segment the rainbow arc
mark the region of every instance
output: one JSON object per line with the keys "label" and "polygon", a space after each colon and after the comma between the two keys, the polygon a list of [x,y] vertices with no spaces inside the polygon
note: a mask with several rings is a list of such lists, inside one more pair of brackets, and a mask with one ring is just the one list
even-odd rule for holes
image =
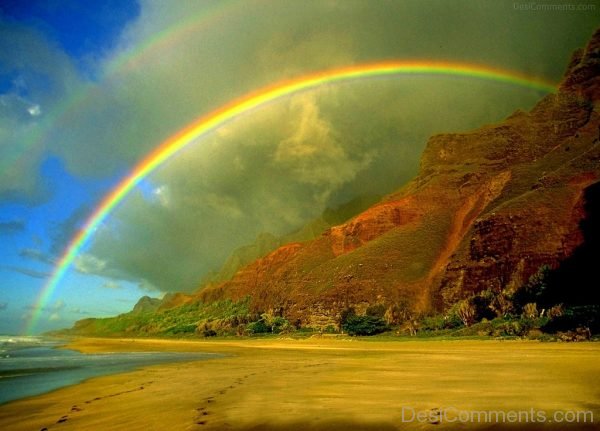
{"label": "rainbow arc", "polygon": [[96,229],[137,184],[181,150],[199,139],[216,130],[227,122],[247,114],[260,107],[297,93],[341,82],[366,79],[381,76],[412,75],[428,75],[459,76],[492,81],[534,89],[546,93],[556,92],[556,84],[514,71],[467,63],[424,61],[389,61],[356,65],[313,73],[273,84],[238,98],[211,112],[202,116],[160,144],[137,164],[131,172],[111,191],[107,194],[69,243],[57,263],[52,273],[37,298],[35,311],[27,324],[26,333],[32,333],[40,317],[41,310],[48,302],[63,277],[80,251],[88,242]]}

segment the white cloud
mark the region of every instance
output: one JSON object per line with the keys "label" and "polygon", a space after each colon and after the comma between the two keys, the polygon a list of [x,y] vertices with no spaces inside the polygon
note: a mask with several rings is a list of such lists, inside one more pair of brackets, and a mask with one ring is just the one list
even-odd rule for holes
{"label": "white cloud", "polygon": [[102,287],[108,289],[121,289],[122,287],[118,282],[111,280],[109,280],[104,283],[103,283]]}
{"label": "white cloud", "polygon": [[37,117],[37,116],[41,115],[41,109],[40,105],[34,104],[36,105],[32,105],[27,108],[28,113],[33,117]]}
{"label": "white cloud", "polygon": [[65,302],[61,299],[60,299],[58,300],[57,300],[52,304],[48,306],[47,306],[45,310],[57,312],[62,311],[66,306]]}
{"label": "white cloud", "polygon": [[290,176],[300,182],[318,187],[319,198],[322,207],[325,204],[329,195],[342,185],[352,180],[360,170],[365,169],[373,158],[370,152],[355,155],[356,159],[352,158],[343,144],[343,135],[334,128],[332,124],[321,115],[317,100],[317,92],[310,92],[292,97],[290,105],[290,118],[293,125],[291,135],[280,141],[274,156],[274,160],[289,169]]}
{"label": "white cloud", "polygon": [[164,207],[168,207],[170,202],[170,195],[168,186],[164,185],[157,187],[152,191],[153,195],[158,203],[162,205]]}
{"label": "white cloud", "polygon": [[73,263],[74,268],[78,271],[85,274],[97,274],[102,272],[107,266],[106,261],[100,259],[90,254],[79,254],[75,259]]}

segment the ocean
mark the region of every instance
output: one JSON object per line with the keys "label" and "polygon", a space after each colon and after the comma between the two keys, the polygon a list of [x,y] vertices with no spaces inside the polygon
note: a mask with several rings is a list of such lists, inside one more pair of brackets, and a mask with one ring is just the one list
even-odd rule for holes
{"label": "ocean", "polygon": [[0,336],[0,404],[19,399],[48,392],[66,386],[75,384],[92,377],[124,372],[151,365],[168,362],[212,359],[223,355],[210,353],[152,352],[113,353],[101,354],[84,354],[72,350],[55,348],[63,344],[58,341],[34,336]]}

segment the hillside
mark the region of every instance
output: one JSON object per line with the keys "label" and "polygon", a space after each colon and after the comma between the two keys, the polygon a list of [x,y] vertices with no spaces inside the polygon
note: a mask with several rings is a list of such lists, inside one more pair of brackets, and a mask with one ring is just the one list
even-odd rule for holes
{"label": "hillside", "polygon": [[346,221],[355,215],[364,210],[379,200],[381,196],[359,196],[339,206],[326,209],[321,216],[310,221],[301,228],[282,236],[277,236],[267,232],[259,234],[254,242],[235,249],[224,263],[218,272],[211,274],[203,281],[202,286],[217,284],[231,279],[239,269],[268,254],[281,246],[291,242],[299,242],[312,240],[316,238],[329,228]]}
{"label": "hillside", "polygon": [[558,92],[545,97],[529,112],[518,111],[501,123],[485,126],[474,132],[438,135],[430,139],[422,157],[419,175],[405,187],[347,222],[326,231],[321,237],[309,242],[288,244],[243,268],[230,281],[202,290],[197,297],[204,301],[228,298],[236,300],[250,295],[255,310],[276,310],[290,320],[308,325],[326,321],[336,322],[341,310],[350,306],[361,312],[374,303],[397,304],[422,312],[447,306],[472,293],[486,289],[518,288],[544,264],[555,267],[583,241],[579,223],[584,215],[583,191],[600,178],[599,114],[600,82],[599,70],[600,32],[596,33],[587,48],[575,53]]}
{"label": "hillside", "polygon": [[[260,254],[274,245],[279,247],[266,255],[248,263],[243,254],[218,278],[192,295],[173,295],[164,300],[159,310],[190,322],[199,322],[198,310],[208,304],[227,311],[239,303],[250,320],[263,313],[284,318],[297,327],[339,327],[344,310],[353,309],[359,316],[372,306],[405,316],[447,311],[465,299],[486,291],[497,296],[514,294],[544,267],[557,268],[591,239],[580,222],[590,219],[600,177],[600,34],[598,30],[587,47],[574,54],[557,93],[546,96],[529,112],[518,111],[505,120],[467,133],[444,134],[431,137],[422,156],[419,173],[409,184],[344,223],[326,229],[323,234],[309,241],[292,241],[282,245],[274,238],[261,238],[248,255]],[[132,329],[152,333],[156,328],[131,319]],[[561,285],[562,292],[573,288],[568,285]],[[91,328],[89,321],[78,328]],[[240,322],[232,321],[227,324],[234,327]],[[216,319],[227,315],[220,311]]]}

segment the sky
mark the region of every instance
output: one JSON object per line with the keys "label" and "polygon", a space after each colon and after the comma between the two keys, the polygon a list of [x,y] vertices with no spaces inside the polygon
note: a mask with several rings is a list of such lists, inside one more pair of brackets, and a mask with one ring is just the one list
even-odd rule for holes
{"label": "sky", "polygon": [[93,233],[46,302],[37,301],[66,246],[105,196],[154,148],[199,117],[255,89],[315,71],[385,60],[431,60],[476,63],[558,82],[574,49],[584,45],[599,21],[600,5],[580,11],[542,11],[516,7],[514,1],[286,0],[242,0],[166,2],[158,0],[3,0],[0,4],[0,333],[23,333],[34,314],[39,318],[35,332],[70,326],[80,318],[115,315],[130,310],[141,295],[160,297],[167,292],[196,290],[203,276],[221,265],[234,248],[252,242],[259,233],[287,234],[329,208],[363,195],[382,195],[398,189],[418,171],[419,157],[431,134],[464,131],[502,120],[517,109],[529,109],[546,93],[529,88],[459,76],[390,76],[329,85],[286,97],[234,120],[190,144],[138,184]]}

